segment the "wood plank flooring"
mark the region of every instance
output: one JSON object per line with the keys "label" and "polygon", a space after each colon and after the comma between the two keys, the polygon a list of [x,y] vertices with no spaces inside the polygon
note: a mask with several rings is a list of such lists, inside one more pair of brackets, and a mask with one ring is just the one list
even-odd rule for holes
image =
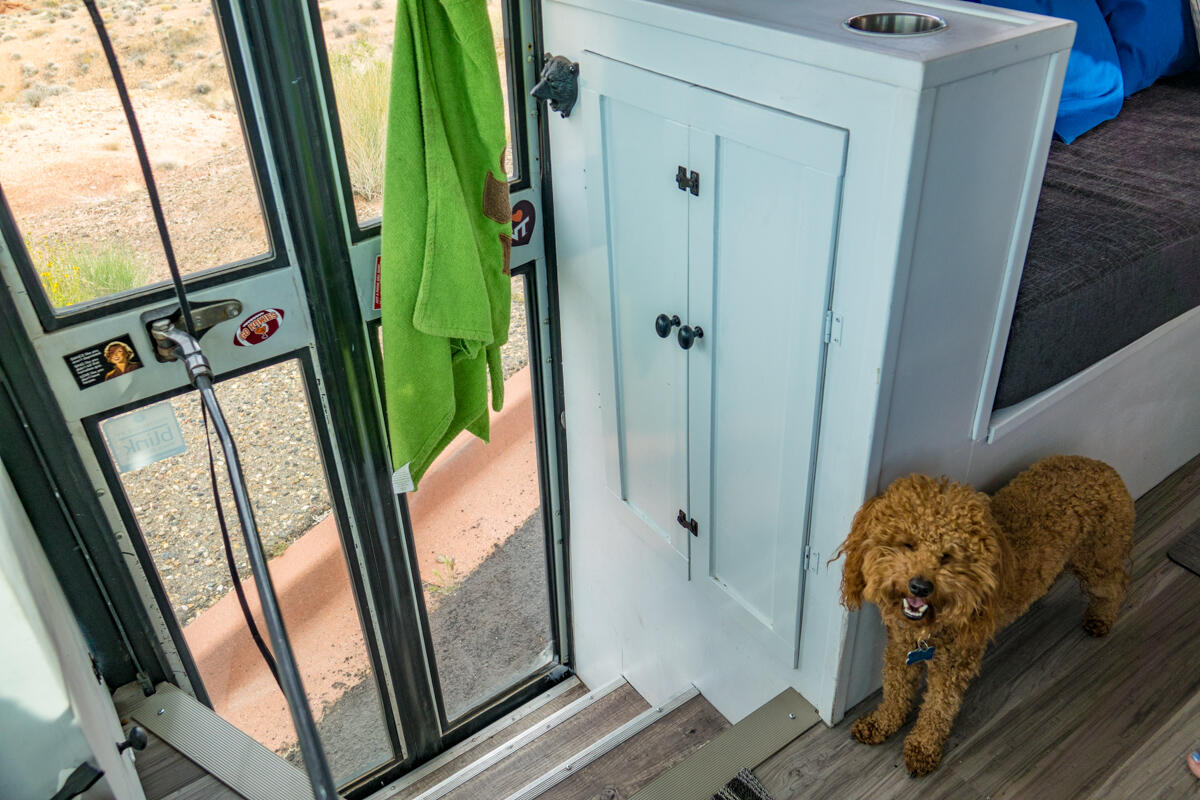
{"label": "wood plank flooring", "polygon": [[241,796],[224,785],[207,773],[204,769],[187,758],[154,734],[148,733],[148,744],[145,750],[136,754],[136,768],[147,800],[240,800]]}
{"label": "wood plank flooring", "polygon": [[969,800],[973,798],[1036,798],[1040,800],[1099,800],[1200,798],[1200,786],[1184,765],[1185,755],[1200,746],[1200,578],[1167,559],[1166,550],[1200,518],[1200,460],[1199,456],[1139,500],[1130,596],[1110,636],[1092,640],[1079,627],[1085,604],[1073,580],[1064,579],[1023,617],[999,635],[967,697],[939,768],[931,777],[909,779],[902,758],[902,742],[911,724],[882,746],[870,747],[853,742],[847,730],[854,719],[873,708],[879,695],[865,701],[834,729],[818,725],[754,770],[776,800],[854,800]]}
{"label": "wood plank flooring", "polygon": [[563,722],[483,773],[445,795],[445,800],[479,800],[483,798],[504,798],[522,788],[551,769],[649,708],[647,702],[626,682],[618,689],[597,701],[581,713]]}
{"label": "wood plank flooring", "polygon": [[506,727],[501,731],[476,745],[428,775],[410,785],[394,796],[394,800],[409,800],[418,796],[423,792],[436,785],[535,725],[588,693],[588,688],[581,682],[557,698]]}
{"label": "wood plank flooring", "polygon": [[669,769],[727,728],[730,724],[703,696],[697,696],[566,780],[539,796],[537,800],[626,800],[660,774]]}

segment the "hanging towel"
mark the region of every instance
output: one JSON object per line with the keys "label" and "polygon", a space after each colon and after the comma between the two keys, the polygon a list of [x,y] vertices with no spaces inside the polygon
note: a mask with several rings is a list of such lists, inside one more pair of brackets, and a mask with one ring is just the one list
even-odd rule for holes
{"label": "hanging towel", "polygon": [[400,0],[397,15],[389,106],[381,239],[381,296],[385,399],[396,488],[412,490],[440,451],[465,428],[485,441],[489,438],[488,395],[489,375],[493,409],[500,410],[504,398],[499,348],[507,341],[511,296],[508,259],[511,245],[511,216],[503,158],[506,142],[503,99],[492,31],[485,0]]}

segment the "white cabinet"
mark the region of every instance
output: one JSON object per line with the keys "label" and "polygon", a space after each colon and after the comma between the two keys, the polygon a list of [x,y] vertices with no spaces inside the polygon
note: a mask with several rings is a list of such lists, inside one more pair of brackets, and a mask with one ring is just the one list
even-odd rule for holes
{"label": "white cabinet", "polygon": [[594,161],[603,165],[602,189],[609,263],[613,380],[607,401],[608,485],[647,536],[681,556],[679,575],[729,594],[750,624],[764,627],[780,653],[790,659],[796,644],[803,556],[825,347],[824,328],[832,276],[833,248],[846,136],[843,130],[731,98],[588,53],[581,65]]}
{"label": "white cabinet", "polygon": [[[598,684],[622,675],[655,704],[692,682],[733,721],[792,685],[830,722],[878,686],[878,621],[840,606],[840,563],[827,566],[862,501],[876,491],[888,452],[915,471],[948,456],[968,464],[978,453],[963,415],[914,426],[942,407],[974,409],[994,332],[1002,333],[1029,231],[1074,26],[1067,22],[948,0],[925,2],[808,0],[542,0],[546,49],[579,63],[580,100],[568,119],[551,114],[549,127],[557,288],[560,309],[570,510],[569,545],[575,663],[583,680]],[[842,25],[848,16],[868,12],[937,14],[948,23],[940,32],[908,37],[865,35]],[[687,352],[654,330],[660,313],[705,332]],[[681,509],[697,535],[676,522]]]}

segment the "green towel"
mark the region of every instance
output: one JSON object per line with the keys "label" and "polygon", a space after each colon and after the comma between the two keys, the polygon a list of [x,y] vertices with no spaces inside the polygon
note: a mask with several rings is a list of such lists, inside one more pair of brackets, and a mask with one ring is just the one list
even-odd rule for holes
{"label": "green towel", "polygon": [[511,243],[511,216],[503,166],[506,139],[500,77],[485,0],[400,0],[397,16],[390,93],[381,242],[381,295],[385,392],[391,451],[397,489],[414,488],[439,452],[465,428],[486,441],[490,433],[487,400],[489,370],[493,409],[500,410],[504,398],[499,348],[507,341],[511,296],[508,261]]}

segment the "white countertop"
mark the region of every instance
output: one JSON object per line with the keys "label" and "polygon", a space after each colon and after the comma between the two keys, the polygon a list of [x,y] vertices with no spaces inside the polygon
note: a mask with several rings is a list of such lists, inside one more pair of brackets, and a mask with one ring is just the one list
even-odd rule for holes
{"label": "white countertop", "polygon": [[[561,4],[574,6],[790,59],[913,88],[923,88],[959,79],[987,64],[986,50],[995,50],[1005,63],[1013,60],[1012,49],[1024,50],[1028,59],[1070,47],[1074,34],[1074,22],[954,0],[915,2],[892,0],[553,0]],[[935,15],[947,21],[947,27],[935,33],[905,36],[873,35],[850,30],[842,24],[848,17],[871,12],[909,12]]]}

